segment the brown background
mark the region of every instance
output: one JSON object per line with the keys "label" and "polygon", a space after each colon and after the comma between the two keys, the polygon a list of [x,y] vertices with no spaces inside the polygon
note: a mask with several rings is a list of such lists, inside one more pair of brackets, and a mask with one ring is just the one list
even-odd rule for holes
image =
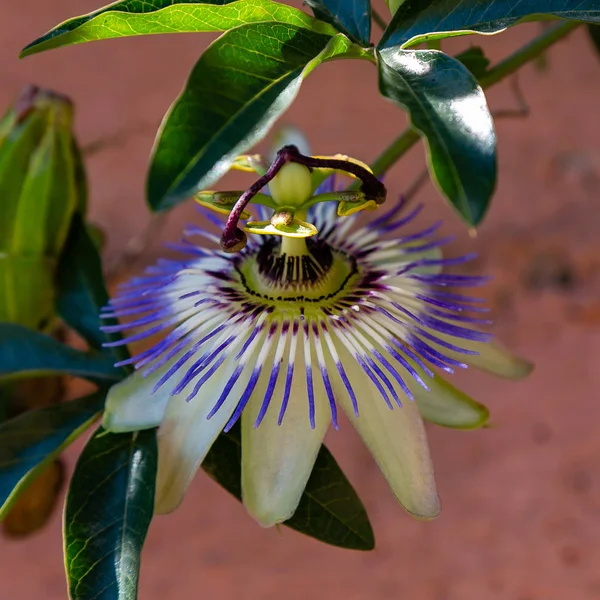
{"label": "brown background", "polygon": [[[537,363],[536,372],[524,383],[508,383],[472,371],[458,378],[468,392],[491,407],[495,428],[466,434],[432,427],[430,436],[444,508],[441,518],[431,523],[414,522],[396,505],[366,450],[346,423],[329,443],[368,507],[377,537],[377,551],[365,554],[330,548],[290,531],[260,530],[233,499],[201,474],[178,512],[153,521],[143,556],[140,600],[175,598],[372,600],[575,600],[600,597],[600,441],[598,436],[600,373],[596,365],[600,351],[600,119],[600,62],[582,30],[550,52],[546,72],[528,65],[519,79],[532,112],[528,119],[503,119],[498,122],[500,182],[493,207],[476,240],[472,240],[429,183],[421,195],[429,209],[427,219],[446,218],[446,229],[460,234],[455,250],[476,249],[481,253],[476,269],[495,276],[486,291],[493,309],[496,334],[514,349]],[[99,0],[0,0],[0,105],[5,106],[25,83],[32,82],[70,94],[77,104],[77,129],[83,144],[107,141],[104,149],[89,155],[87,162],[92,183],[91,218],[110,234],[106,257],[112,263],[148,218],[143,199],[144,172],[155,129],[211,35],[181,35],[110,41],[68,48],[17,61],[18,49],[61,20],[96,8]],[[369,161],[398,134],[405,121],[402,113],[376,95],[376,73],[370,64],[339,63],[325,65],[310,76],[285,120],[305,128],[317,153],[345,152]],[[64,599],[59,514],[41,534],[23,542],[0,541],[0,600]],[[451,50],[474,42],[484,44],[492,57],[499,58],[539,30],[534,24],[497,37],[454,41]],[[190,205],[175,209],[166,227],[135,267],[136,271],[161,252],[160,241],[176,238],[182,223],[196,217]],[[421,145],[390,173],[386,183],[396,193],[407,187],[424,164]],[[488,94],[494,111],[516,105],[509,86],[503,84]],[[71,468],[77,453],[71,450],[68,457]]]}

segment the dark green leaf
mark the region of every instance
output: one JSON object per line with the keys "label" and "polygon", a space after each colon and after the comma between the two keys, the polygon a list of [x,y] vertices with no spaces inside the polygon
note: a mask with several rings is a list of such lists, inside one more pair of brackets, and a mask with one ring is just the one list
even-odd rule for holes
{"label": "dark green leaf", "polygon": [[175,204],[199,189],[208,187],[224,174],[233,160],[263,138],[275,121],[291,104],[298,92],[302,81],[314,67],[326,60],[349,55],[366,58],[368,53],[352,45],[346,37],[340,34],[334,37],[296,26],[270,22],[245,25],[225,33],[208,48],[193,69],[185,89],[165,117],[156,143],[148,180],[148,199],[152,210],[160,210]]}
{"label": "dark green leaf", "polygon": [[275,21],[310,29],[319,28],[324,32],[331,34],[336,33],[323,23],[319,24],[308,15],[294,8],[269,0],[214,0],[210,1],[174,0],[123,0],[83,16],[71,19],[59,25],[27,46],[21,53],[22,57],[58,47],[104,39],[155,34],[192,32],[225,31],[244,24],[256,22]]}
{"label": "dark green leaf", "polygon": [[485,75],[490,64],[490,60],[485,55],[481,47],[472,47],[454,57],[461,62],[472,74],[477,79],[479,79]]}
{"label": "dark green leaf", "polygon": [[600,26],[598,25],[588,24],[588,32],[591,40],[595,47],[598,54],[600,54]]}
{"label": "dark green leaf", "polygon": [[409,111],[412,125],[426,140],[428,151],[428,162],[431,173],[440,189],[469,225],[477,225],[482,219],[488,207],[496,183],[496,139],[492,120],[483,92],[470,72],[458,61],[439,51],[429,50],[414,50],[386,49],[379,53],[379,83],[381,94]]}
{"label": "dark green leaf", "polygon": [[11,417],[14,389],[14,382],[6,382],[2,381],[0,384],[0,423],[6,420]]}
{"label": "dark green leaf", "polygon": [[74,600],[136,600],[141,552],[153,513],[155,482],[157,467],[157,451],[155,430],[124,434],[110,434],[100,427],[87,444],[78,460],[69,489],[66,503],[64,525],[65,560],[70,597]]}
{"label": "dark green leaf", "polygon": [[[372,550],[375,543],[372,529],[366,512],[358,496],[326,447],[322,446],[316,461],[315,466],[295,514],[284,525],[331,545],[360,550]],[[237,425],[228,434],[220,434],[203,463],[204,470],[230,493],[241,500],[241,440],[240,429]]]}
{"label": "dark green leaf", "polygon": [[[56,302],[56,310],[64,321],[84,338],[92,348],[101,350],[103,343],[120,339],[118,334],[107,334],[100,330],[100,326],[114,324],[115,320],[99,319],[100,309],[108,304],[108,295],[103,278],[101,261],[97,247],[90,235],[81,215],[77,214],[73,218],[68,239],[60,260],[57,275],[58,296]],[[104,349],[103,353],[113,361],[128,358],[126,347],[117,347],[109,349]]]}
{"label": "dark green leaf", "polygon": [[332,25],[339,31],[346,34],[352,40],[364,46],[369,45],[371,28],[370,0],[306,0],[306,4],[312,9],[316,17]]}
{"label": "dark green leaf", "polygon": [[91,395],[69,402],[26,412],[0,425],[0,517],[5,514],[17,497],[38,474],[90,425],[103,409],[106,392],[100,391]]}
{"label": "dark green leaf", "polygon": [[398,9],[379,43],[379,47],[384,48],[400,45],[412,45],[424,40],[448,37],[473,33],[491,33],[498,32],[526,18],[541,16],[549,16],[571,20],[594,22],[600,22],[600,6],[596,0],[405,0]]}
{"label": "dark green leaf", "polygon": [[124,372],[120,369],[114,368],[111,360],[100,354],[84,353],[63,344],[51,337],[19,325],[7,323],[0,323],[0,378],[13,378],[41,376],[62,373],[94,381],[117,382],[123,378]]}

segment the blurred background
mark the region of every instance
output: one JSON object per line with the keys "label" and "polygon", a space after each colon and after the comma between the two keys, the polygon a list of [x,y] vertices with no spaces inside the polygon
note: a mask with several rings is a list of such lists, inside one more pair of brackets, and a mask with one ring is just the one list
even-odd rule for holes
{"label": "blurred background", "polygon": [[[600,209],[600,60],[582,28],[549,52],[544,61],[522,69],[518,83],[531,113],[525,118],[505,115],[520,108],[513,81],[496,86],[487,94],[493,111],[498,112],[500,182],[490,213],[475,237],[470,235],[429,182],[417,197],[427,205],[426,221],[444,218],[446,231],[458,234],[453,251],[477,250],[480,259],[468,269],[494,276],[485,291],[491,305],[497,337],[516,352],[537,363],[536,370],[526,382],[505,382],[471,370],[454,381],[491,409],[494,428],[472,433],[429,428],[443,511],[438,521],[416,523],[398,507],[366,449],[347,423],[327,441],[368,508],[376,535],[377,550],[365,554],[328,547],[285,528],[262,530],[246,515],[240,504],[201,473],[178,512],[153,520],[143,554],[140,599],[192,598],[368,600],[581,600],[600,597],[600,406]],[[19,61],[18,52],[26,44],[62,20],[98,8],[100,0],[3,1],[0,23],[0,108],[8,105],[29,82],[67,94],[75,101],[77,134],[85,149],[91,192],[90,220],[103,228],[108,236],[105,265],[122,278],[164,254],[161,242],[177,239],[183,224],[198,218],[191,203],[173,210],[165,224],[151,233],[152,242],[133,264],[117,268],[130,241],[140,235],[150,220],[144,201],[145,170],[155,131],[198,56],[213,37],[209,34],[158,36],[100,42],[58,50]],[[304,129],[316,154],[344,152],[369,162],[400,133],[406,122],[402,112],[376,95],[376,70],[369,64],[336,62],[317,69],[303,85],[300,96],[281,122]],[[25,541],[0,540],[0,599],[65,599],[60,514],[56,514],[47,528]],[[493,37],[462,38],[444,46],[450,53],[477,43],[493,59],[499,59],[540,31],[536,23]],[[424,167],[424,146],[418,145],[386,176],[390,193],[399,194],[413,183]],[[66,455],[71,470],[82,441]],[[241,174],[222,183],[223,189],[239,186]]]}

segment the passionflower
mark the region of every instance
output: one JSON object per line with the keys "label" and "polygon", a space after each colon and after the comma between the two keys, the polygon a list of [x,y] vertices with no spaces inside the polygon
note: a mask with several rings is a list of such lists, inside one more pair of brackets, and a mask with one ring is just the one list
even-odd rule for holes
{"label": "passionflower", "polygon": [[[103,314],[123,321],[104,329],[128,333],[118,344],[128,344],[162,334],[162,340],[120,364],[133,364],[136,371],[109,391],[103,425],[113,433],[158,427],[159,461],[156,492],[156,512],[165,513],[175,509],[216,437],[241,419],[243,504],[262,526],[270,526],[288,519],[296,509],[329,425],[338,428],[340,407],[365,442],[401,505],[412,515],[426,519],[437,517],[440,507],[423,419],[460,429],[485,425],[489,412],[448,383],[434,370],[448,372],[471,365],[508,377],[522,377],[530,371],[530,365],[490,341],[490,335],[477,329],[484,325],[482,300],[456,288],[472,288],[485,282],[483,277],[448,273],[445,269],[469,261],[471,255],[443,259],[440,248],[450,240],[436,238],[439,223],[420,231],[407,232],[422,207],[406,210],[402,201],[361,227],[355,214],[363,208],[376,208],[386,195],[357,160],[346,170],[339,156],[327,168],[313,167],[320,162],[279,160],[247,193],[200,192],[199,202],[229,216],[221,239],[205,227],[190,227],[178,249],[186,255],[182,260],[163,260],[121,288]],[[324,177],[341,168],[364,179],[359,192],[336,192],[330,178],[316,190]],[[249,198],[257,204],[258,222],[245,210]],[[215,249],[195,244],[194,237],[214,245]],[[259,193],[265,181],[269,181],[270,195]],[[248,159],[243,164],[262,171]]]}

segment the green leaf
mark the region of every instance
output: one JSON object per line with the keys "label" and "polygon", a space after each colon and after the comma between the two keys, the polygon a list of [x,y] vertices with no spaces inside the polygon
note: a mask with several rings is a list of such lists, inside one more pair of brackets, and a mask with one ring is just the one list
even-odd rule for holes
{"label": "green leaf", "polygon": [[587,26],[589,36],[597,52],[600,56],[600,26],[591,24]]}
{"label": "green leaf", "polygon": [[472,74],[477,79],[479,79],[485,75],[490,64],[490,60],[486,57],[482,48],[474,46],[469,48],[454,57],[461,62]]}
{"label": "green leaf", "polygon": [[[126,347],[117,347],[109,349],[102,349],[102,343],[122,339],[119,334],[107,334],[100,330],[101,325],[111,325],[117,322],[113,319],[99,319],[100,309],[107,305],[109,299],[103,278],[101,260],[96,246],[80,214],[76,214],[73,218],[68,239],[59,263],[57,277],[58,296],[56,302],[56,310],[63,320],[86,340],[91,348],[100,350],[114,362],[128,357]],[[121,370],[123,377],[126,372]]]}
{"label": "green leaf", "polygon": [[117,382],[123,378],[124,372],[120,369],[116,369],[107,357],[99,354],[84,353],[61,343],[49,336],[20,325],[7,323],[0,323],[0,378],[8,379],[26,377],[35,377],[60,373],[79,377],[93,381]]}
{"label": "green leaf", "polygon": [[155,430],[126,434],[110,434],[100,427],[87,444],[78,460],[67,496],[64,523],[65,560],[70,598],[79,600],[136,600],[141,552],[153,513],[155,481],[157,468],[157,451]]}
{"label": "green leaf", "polygon": [[565,19],[600,23],[600,7],[597,0],[407,0],[400,5],[379,43],[380,48],[412,45],[430,39],[436,39],[473,33],[490,34],[499,32],[526,18],[549,16]]}
{"label": "green leaf", "polygon": [[439,51],[431,50],[414,50],[386,49],[379,52],[379,84],[382,95],[409,111],[412,126],[426,139],[429,169],[440,190],[449,200],[466,222],[473,226],[480,223],[488,207],[496,182],[496,139],[492,119],[482,90],[473,76],[459,61]]}
{"label": "green leaf", "polygon": [[294,8],[269,0],[217,0],[202,2],[186,0],[122,0],[83,16],[71,19],[59,25],[27,46],[21,53],[22,57],[59,47],[104,39],[155,34],[195,32],[225,31],[244,24],[257,22],[274,21],[311,29],[318,29],[322,32],[332,35],[336,32],[323,23],[319,23],[305,13]]}
{"label": "green leaf", "polygon": [[[358,550],[372,550],[375,543],[372,529],[366,512],[358,496],[328,450],[322,446],[298,508],[292,517],[284,525],[331,545]],[[241,438],[240,429],[238,425],[228,433],[221,434],[213,445],[202,465],[205,471],[216,481],[235,497],[241,500]]]}
{"label": "green leaf", "polygon": [[369,53],[352,45],[348,38],[340,34],[334,37],[296,26],[271,22],[245,25],[225,33],[206,50],[194,68],[183,92],[173,105],[163,121],[155,147],[148,179],[148,200],[152,210],[160,210],[173,205],[203,188],[208,188],[226,172],[233,160],[263,138],[276,120],[290,105],[298,93],[302,80],[318,65],[327,60],[351,56],[361,58],[371,57]]}
{"label": "green leaf", "polygon": [[363,46],[368,46],[370,41],[371,25],[371,13],[370,0],[306,0],[306,4],[312,9],[316,17],[332,25],[339,31],[345,34],[353,41]]}
{"label": "green leaf", "polygon": [[53,460],[95,420],[103,409],[106,391],[99,391],[91,395],[68,402],[26,412],[0,425],[0,519],[7,512],[18,497],[46,466]]}

